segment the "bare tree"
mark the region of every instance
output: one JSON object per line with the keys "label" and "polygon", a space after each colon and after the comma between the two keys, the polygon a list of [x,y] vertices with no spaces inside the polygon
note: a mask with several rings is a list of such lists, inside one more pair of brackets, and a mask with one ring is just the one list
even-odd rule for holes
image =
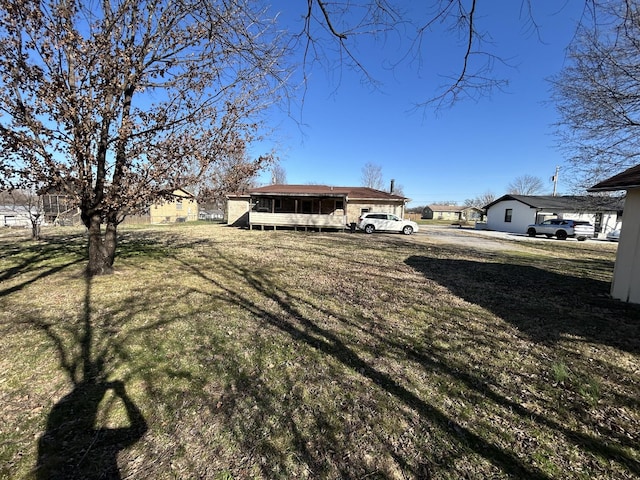
{"label": "bare tree", "polygon": [[527,174],[517,177],[507,185],[507,193],[515,195],[533,195],[540,194],[544,188],[544,182],[538,177]]}
{"label": "bare tree", "polygon": [[41,198],[35,190],[19,189],[14,190],[7,190],[0,192],[0,205],[6,208],[11,208],[16,214],[28,219],[31,229],[31,237],[35,240],[40,240],[41,230],[41,225],[43,220],[44,212]]}
{"label": "bare tree", "polygon": [[278,162],[271,167],[271,183],[275,185],[276,184],[282,185],[287,183],[287,178],[285,170]]}
{"label": "bare tree", "polygon": [[227,194],[233,194],[242,193],[257,185],[257,177],[258,173],[266,168],[271,164],[273,160],[271,156],[261,156],[255,159],[251,159],[244,148],[240,148],[235,152],[218,158],[216,164],[216,169],[209,174],[201,178],[195,189],[197,194],[198,200],[202,202],[224,202]]}
{"label": "bare tree", "polygon": [[362,176],[361,177],[362,186],[373,188],[379,190],[383,190],[383,180],[382,167],[378,165],[368,162],[362,167],[361,172]]}
{"label": "bare tree", "polygon": [[[298,49],[303,52],[305,66],[317,61],[327,68],[344,67],[360,71],[368,82],[378,85],[358,53],[365,41],[376,41],[378,46],[390,38],[401,40],[402,44],[398,58],[382,58],[384,64],[394,66],[406,61],[416,67],[423,78],[428,74],[442,81],[440,88],[430,97],[414,100],[420,106],[448,107],[463,99],[476,99],[504,89],[508,84],[508,78],[500,74],[504,66],[511,67],[508,59],[504,58],[486,23],[489,16],[485,8],[489,3],[476,0],[438,0],[413,2],[409,12],[406,2],[390,0],[353,0],[345,1],[309,0],[300,4],[304,25],[302,31],[294,37]],[[449,64],[451,68],[447,71],[436,69],[425,54],[430,46],[442,40],[443,36],[451,39],[451,47],[457,49]],[[518,12],[513,19],[528,34],[540,34],[535,3],[531,0],[520,0]],[[598,0],[584,0],[585,8]]]}
{"label": "bare tree", "polygon": [[482,208],[487,205],[493,202],[497,198],[495,194],[491,191],[487,191],[473,198],[467,199],[464,202],[464,206],[469,207],[473,207]]}
{"label": "bare tree", "polygon": [[389,192],[395,195],[396,195],[404,197],[405,195],[404,190],[404,186],[401,184],[395,183],[394,186],[393,191]]}
{"label": "bare tree", "polygon": [[[63,191],[75,198],[89,233],[88,276],[112,272],[115,257],[118,225],[126,215],[161,198],[170,198],[176,187],[194,184],[199,176],[212,172],[218,159],[233,156],[259,133],[254,114],[274,99],[288,73],[278,65],[284,51],[274,24],[265,20],[264,11],[253,8],[254,3],[242,1],[158,0],[121,0],[117,2],[85,2],[78,0],[24,1],[0,0],[0,128],[0,182],[10,186],[43,184]],[[195,174],[188,166],[198,165]]]}
{"label": "bare tree", "polygon": [[593,25],[583,24],[569,50],[567,65],[560,75],[553,79],[555,101],[560,115],[560,121],[558,125],[559,144],[566,153],[578,188],[582,189],[638,163],[640,156],[640,37],[640,12],[637,1],[594,1]]}

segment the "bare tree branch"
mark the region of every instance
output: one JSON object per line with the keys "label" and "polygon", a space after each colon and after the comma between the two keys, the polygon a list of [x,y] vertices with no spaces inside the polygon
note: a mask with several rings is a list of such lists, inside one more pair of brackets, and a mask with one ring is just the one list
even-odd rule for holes
{"label": "bare tree branch", "polygon": [[557,130],[560,148],[567,153],[575,182],[575,188],[582,189],[638,163],[640,152],[640,16],[636,2],[627,1],[611,2],[593,0],[592,5],[592,24],[583,23],[569,51],[569,61],[562,73],[552,79],[554,90],[553,97],[561,119],[557,125]]}

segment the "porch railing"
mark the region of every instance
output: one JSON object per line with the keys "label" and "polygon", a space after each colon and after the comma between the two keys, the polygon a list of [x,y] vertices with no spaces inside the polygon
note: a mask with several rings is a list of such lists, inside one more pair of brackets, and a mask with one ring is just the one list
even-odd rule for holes
{"label": "porch railing", "polygon": [[249,222],[250,226],[276,226],[299,227],[334,228],[345,228],[347,221],[347,215],[321,214],[283,213],[275,213],[255,212],[251,211],[249,215]]}

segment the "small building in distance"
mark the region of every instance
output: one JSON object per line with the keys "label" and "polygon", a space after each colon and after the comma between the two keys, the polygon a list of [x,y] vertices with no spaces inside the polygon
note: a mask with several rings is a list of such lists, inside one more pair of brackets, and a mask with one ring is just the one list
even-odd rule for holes
{"label": "small building in distance", "polygon": [[276,227],[327,229],[343,229],[352,223],[357,223],[359,216],[369,212],[391,213],[403,218],[407,198],[387,192],[366,187],[344,187],[320,185],[271,185],[252,189],[243,194],[228,196],[226,220],[229,225],[253,228]]}
{"label": "small building in distance", "polygon": [[184,189],[180,188],[173,191],[173,199],[157,202],[150,206],[149,211],[150,223],[174,223],[179,222],[194,221],[199,219],[199,214],[198,203],[195,196],[191,193]]}
{"label": "small building in distance", "polygon": [[483,216],[483,212],[480,208],[456,205],[432,204],[425,207],[422,213],[422,219],[433,220],[444,220],[454,222],[465,222],[480,221]]}

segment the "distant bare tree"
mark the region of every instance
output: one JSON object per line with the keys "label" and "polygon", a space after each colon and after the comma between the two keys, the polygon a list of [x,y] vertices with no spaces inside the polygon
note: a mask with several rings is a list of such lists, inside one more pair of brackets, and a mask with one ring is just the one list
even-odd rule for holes
{"label": "distant bare tree", "polygon": [[28,218],[31,228],[31,236],[35,241],[40,239],[42,220],[43,222],[44,212],[41,198],[35,190],[21,189],[15,190],[7,190],[0,192],[0,204],[5,208],[9,208],[17,214],[22,216]]}
{"label": "distant bare tree", "polygon": [[420,206],[410,207],[406,209],[406,213],[421,214],[426,206],[424,205],[418,205]]}
{"label": "distant bare tree", "polygon": [[390,192],[396,195],[405,197],[404,189],[404,186],[401,184],[395,183],[394,186],[393,192]]}
{"label": "distant bare tree", "polygon": [[216,168],[198,182],[196,188],[198,200],[205,203],[226,201],[226,195],[246,192],[250,188],[257,186],[257,177],[259,172],[265,170],[273,162],[273,158],[269,155],[251,159],[248,155],[245,148],[240,148],[236,151],[219,157],[216,162]]}
{"label": "distant bare tree", "polygon": [[380,190],[384,188],[382,169],[381,165],[377,165],[369,162],[363,166],[361,171],[362,175],[361,177],[362,185],[363,186]]}
{"label": "distant bare tree", "polygon": [[497,198],[495,194],[491,191],[487,191],[473,198],[467,199],[464,202],[464,206],[469,207],[483,208],[485,206],[493,202]]}
{"label": "distant bare tree", "polygon": [[507,193],[515,195],[533,195],[540,194],[544,188],[544,182],[538,177],[527,174],[514,178],[514,180],[507,185]]}
{"label": "distant bare tree", "polygon": [[275,185],[278,184],[280,185],[287,184],[287,179],[285,170],[278,162],[271,167],[271,183]]}

